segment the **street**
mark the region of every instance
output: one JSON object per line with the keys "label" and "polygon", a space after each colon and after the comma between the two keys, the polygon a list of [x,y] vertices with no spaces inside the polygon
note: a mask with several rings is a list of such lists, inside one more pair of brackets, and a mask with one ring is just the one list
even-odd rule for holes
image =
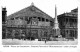
{"label": "street", "polygon": [[46,44],[45,41],[40,41],[34,40],[32,41],[28,40],[24,40],[12,39],[14,40],[10,39],[3,39],[2,42],[3,45],[77,45],[78,43],[79,42],[75,39],[74,41],[46,41]]}

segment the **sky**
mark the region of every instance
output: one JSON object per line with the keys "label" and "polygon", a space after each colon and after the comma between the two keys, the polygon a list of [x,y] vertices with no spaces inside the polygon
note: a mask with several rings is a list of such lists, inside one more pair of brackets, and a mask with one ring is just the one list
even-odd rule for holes
{"label": "sky", "polygon": [[49,15],[54,18],[55,16],[55,4],[57,8],[57,15],[59,15],[65,12],[65,13],[68,12],[69,12],[73,9],[77,8],[78,6],[79,0],[0,0],[1,6],[2,7],[6,7],[7,9],[7,16],[12,14],[13,13],[14,13],[26,7],[30,6],[32,2],[33,2],[35,6],[39,8],[41,10]]}

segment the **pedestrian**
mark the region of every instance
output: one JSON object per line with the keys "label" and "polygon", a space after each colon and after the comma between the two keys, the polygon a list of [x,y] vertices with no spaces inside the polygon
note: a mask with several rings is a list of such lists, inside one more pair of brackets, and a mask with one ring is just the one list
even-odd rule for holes
{"label": "pedestrian", "polygon": [[45,38],[45,42],[46,44],[46,40]]}

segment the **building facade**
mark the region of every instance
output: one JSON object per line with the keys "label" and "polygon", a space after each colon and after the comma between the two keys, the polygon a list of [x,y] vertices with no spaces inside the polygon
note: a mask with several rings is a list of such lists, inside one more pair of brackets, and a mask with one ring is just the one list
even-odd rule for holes
{"label": "building facade", "polygon": [[68,38],[77,38],[78,34],[78,8],[74,9],[70,11],[72,12],[67,13],[64,13],[60,15],[58,15],[58,19],[59,23],[60,33],[63,37]]}
{"label": "building facade", "polygon": [[[4,24],[2,29],[3,31],[3,38],[22,38],[22,37],[30,39],[30,38],[33,39],[37,39],[46,38],[44,37],[48,38],[52,35],[52,31],[54,20],[54,19],[42,11],[32,4],[33,5],[31,5],[28,7],[21,10],[6,17],[4,18],[6,18],[4,22],[5,22],[5,26]],[[6,15],[6,12],[2,12],[2,14],[5,13]]]}

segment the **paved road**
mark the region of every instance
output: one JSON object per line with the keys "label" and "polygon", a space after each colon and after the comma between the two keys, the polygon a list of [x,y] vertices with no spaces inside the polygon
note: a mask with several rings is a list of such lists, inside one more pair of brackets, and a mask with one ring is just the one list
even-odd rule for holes
{"label": "paved road", "polygon": [[73,41],[47,41],[45,44],[45,41],[34,41],[24,40],[12,39],[14,40],[10,39],[3,39],[2,42],[3,45],[77,45],[78,41],[77,40]]}

